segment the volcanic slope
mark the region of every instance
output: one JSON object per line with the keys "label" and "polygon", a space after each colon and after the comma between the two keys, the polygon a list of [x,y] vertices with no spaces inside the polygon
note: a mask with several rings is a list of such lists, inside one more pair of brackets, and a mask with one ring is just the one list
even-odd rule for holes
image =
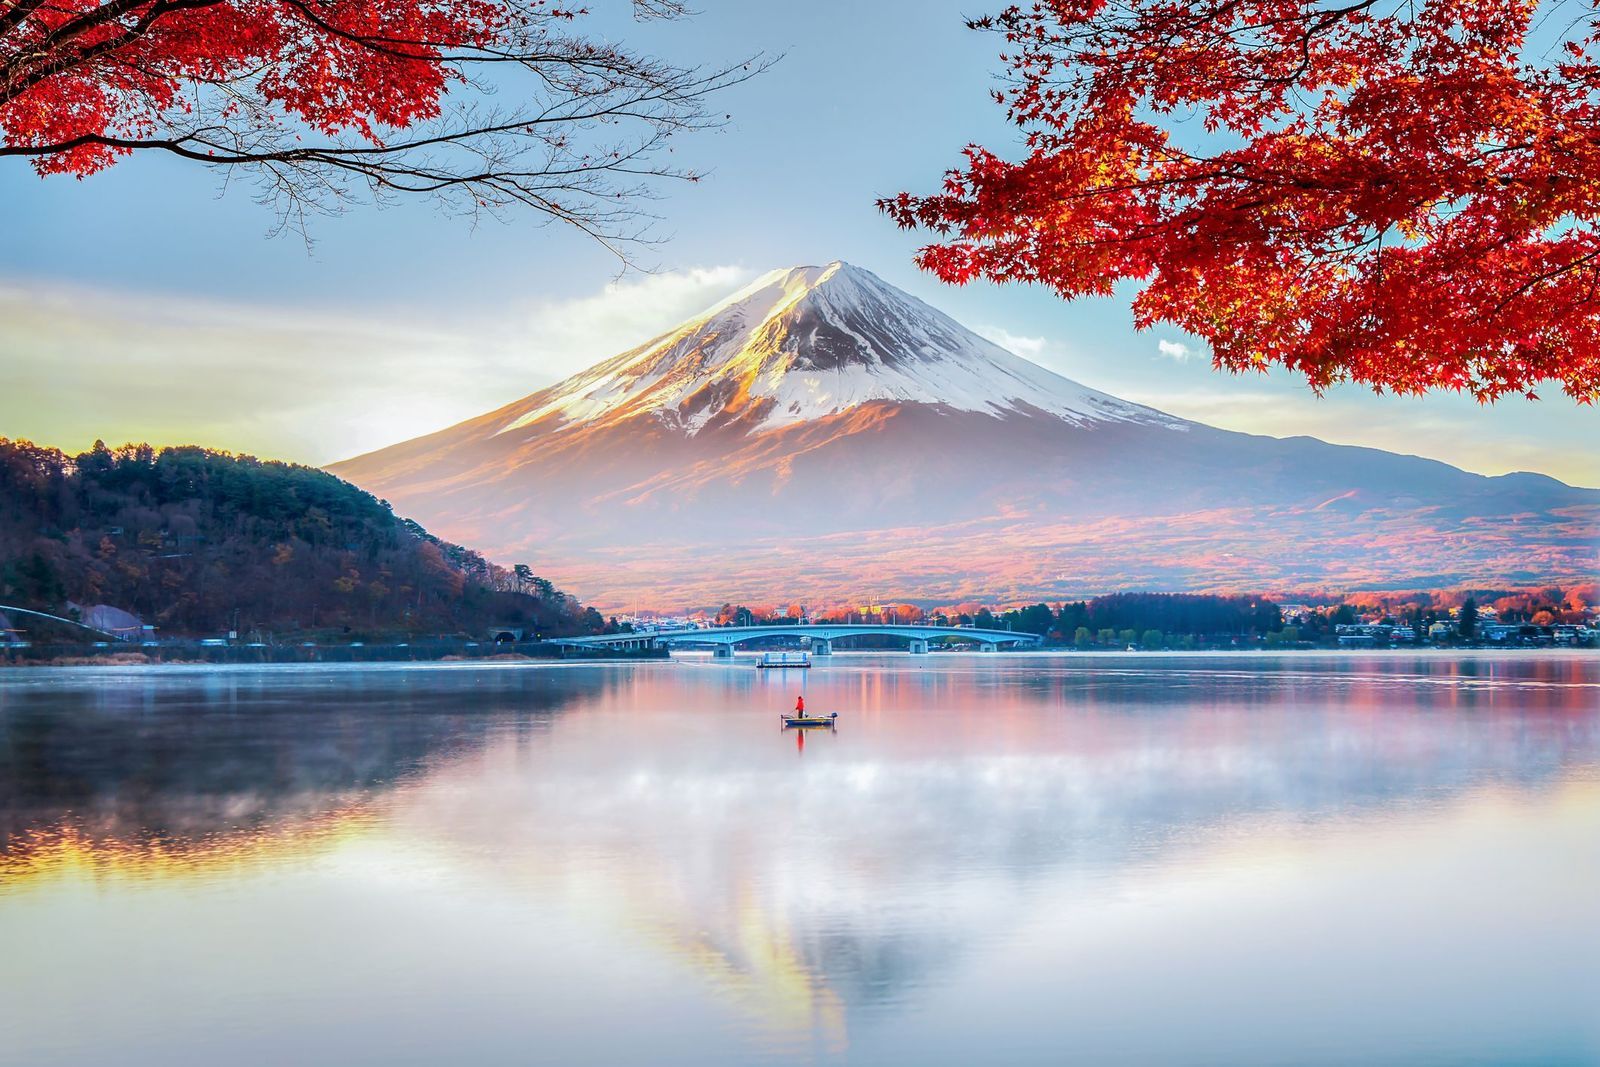
{"label": "volcanic slope", "polygon": [[1109,396],[1023,360],[863,269],[836,262],[773,271],[673,331],[486,415],[330,467],[446,536],[507,562],[525,559],[601,606],[689,607],[736,599],[765,602],[849,600],[875,595],[943,602],[972,598],[1049,599],[1117,589],[1337,589],[1552,581],[1593,576],[1600,537],[1600,493],[1529,473],[1484,477],[1432,460],[1299,438],[1280,439],[1220,430]]}

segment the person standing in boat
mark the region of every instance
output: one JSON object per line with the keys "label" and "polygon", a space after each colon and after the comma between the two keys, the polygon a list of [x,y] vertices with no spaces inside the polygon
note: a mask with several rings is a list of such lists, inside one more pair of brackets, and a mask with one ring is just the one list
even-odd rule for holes
{"label": "person standing in boat", "polygon": [[796,716],[803,716],[805,713],[805,705],[803,695],[798,695],[795,708],[795,712]]}

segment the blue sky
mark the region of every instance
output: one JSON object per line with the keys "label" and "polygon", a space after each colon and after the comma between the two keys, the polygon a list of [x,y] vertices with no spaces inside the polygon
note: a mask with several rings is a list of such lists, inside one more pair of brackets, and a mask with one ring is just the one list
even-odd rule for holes
{"label": "blue sky", "polygon": [[667,188],[652,275],[617,278],[615,260],[577,234],[519,219],[470,226],[419,203],[313,220],[311,250],[295,236],[267,237],[274,219],[243,184],[223,192],[217,175],[178,161],[139,157],[85,181],[37,178],[19,161],[0,161],[0,195],[9,206],[0,251],[0,354],[9,384],[0,393],[0,433],[78,449],[95,438],[184,441],[320,463],[432,430],[520,396],[663,329],[769,267],[843,259],[866,267],[1034,360],[1092,386],[1220,426],[1282,436],[1300,433],[1435,457],[1486,473],[1536,469],[1579,484],[1600,485],[1597,415],[1550,391],[1542,403],[1512,400],[1485,409],[1464,397],[1391,398],[1346,387],[1319,401],[1290,375],[1238,378],[1215,372],[1194,341],[1168,329],[1135,334],[1125,301],[1063,302],[1040,289],[943,286],[910,266],[918,237],[895,230],[872,206],[878,194],[931,190],[967,141],[1011,145],[1016,138],[987,96],[997,42],[964,29],[962,15],[977,9],[941,0],[820,1],[804,5],[703,0],[692,23],[636,25],[603,13],[621,3],[596,3],[619,37],[676,60],[720,61],[760,51],[785,54],[774,69],[718,99],[733,120],[724,129],[681,141],[677,154],[711,174],[704,183]]}

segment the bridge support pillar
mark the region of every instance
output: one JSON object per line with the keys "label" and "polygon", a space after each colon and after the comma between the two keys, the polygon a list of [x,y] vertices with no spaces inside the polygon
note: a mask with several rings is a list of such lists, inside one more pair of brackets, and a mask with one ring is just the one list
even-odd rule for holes
{"label": "bridge support pillar", "polygon": [[734,646],[730,643],[721,643],[715,646],[714,653],[714,658],[733,658],[734,654]]}
{"label": "bridge support pillar", "polygon": [[929,653],[929,642],[924,639],[911,639],[909,647],[910,653],[914,655],[924,655]]}
{"label": "bridge support pillar", "polygon": [[833,652],[831,640],[812,638],[810,650],[813,656],[831,656]]}
{"label": "bridge support pillar", "polygon": [[985,652],[996,652],[998,648],[997,644],[992,642],[983,642],[980,646],[980,651]]}

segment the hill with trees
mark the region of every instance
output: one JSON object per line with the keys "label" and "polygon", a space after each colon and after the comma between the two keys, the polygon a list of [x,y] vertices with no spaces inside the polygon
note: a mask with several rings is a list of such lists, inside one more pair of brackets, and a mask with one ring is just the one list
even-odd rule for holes
{"label": "hill with trees", "polygon": [[138,443],[111,450],[102,443],[79,455],[0,437],[0,603],[63,615],[102,603],[132,613],[164,634],[214,634],[224,631],[473,634],[492,626],[515,626],[546,636],[600,631],[604,620],[523,565],[501,568],[469,549],[438,539],[370,494],[319,469],[192,447],[155,448]]}

